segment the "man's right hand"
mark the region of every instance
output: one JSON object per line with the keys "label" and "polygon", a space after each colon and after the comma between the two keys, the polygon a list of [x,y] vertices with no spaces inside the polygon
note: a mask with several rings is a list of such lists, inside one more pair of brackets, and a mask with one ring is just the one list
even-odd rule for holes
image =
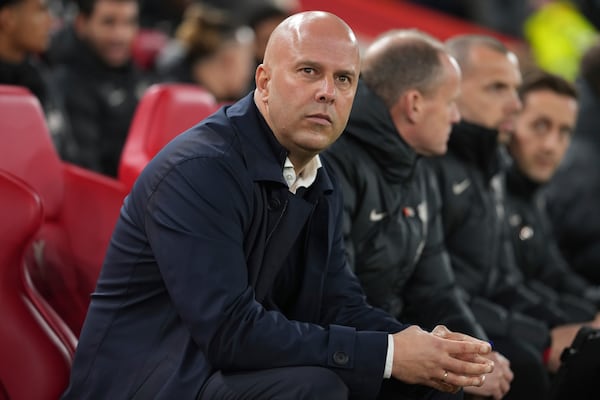
{"label": "man's right hand", "polygon": [[444,392],[455,392],[464,386],[481,386],[485,380],[485,374],[490,373],[494,367],[494,363],[486,357],[492,351],[489,343],[458,333],[452,332],[443,326],[438,326],[430,333],[423,330],[417,326],[412,326],[393,335],[394,343],[394,357],[392,371],[392,377],[410,384],[419,384],[429,386]]}

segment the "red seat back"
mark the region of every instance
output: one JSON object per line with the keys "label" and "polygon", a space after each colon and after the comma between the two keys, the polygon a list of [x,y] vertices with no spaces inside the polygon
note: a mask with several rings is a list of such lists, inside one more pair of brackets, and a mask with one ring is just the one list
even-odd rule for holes
{"label": "red seat back", "polygon": [[0,171],[0,252],[0,314],[2,318],[0,329],[0,387],[7,397],[13,400],[45,399],[56,400],[64,390],[68,381],[72,351],[62,342],[61,337],[47,321],[44,315],[45,311],[52,312],[42,298],[33,298],[36,294],[26,282],[25,253],[34,235],[42,224],[42,205],[40,197],[28,186],[19,179],[4,171]]}
{"label": "red seat back", "polygon": [[7,170],[27,182],[41,196],[44,206],[45,215],[47,219],[56,219],[60,211],[64,190],[64,183],[61,162],[52,142],[40,104],[37,98],[24,88],[6,85],[0,85],[0,136],[2,144],[0,148],[0,168]]}
{"label": "red seat back", "polygon": [[166,144],[176,136],[194,125],[217,110],[219,106],[213,96],[197,85],[168,83],[152,85],[146,92],[139,103],[133,119],[122,154],[119,169],[119,180],[124,183],[127,187],[131,187],[136,179],[147,164]]}
{"label": "red seat back", "polygon": [[75,334],[79,333],[113,228],[127,189],[117,181],[61,161],[53,145],[40,104],[34,96],[25,89],[12,86],[0,85],[0,169],[6,170],[27,182],[41,197],[44,208],[44,223],[34,239],[28,259],[31,277],[39,291],[69,326]]}

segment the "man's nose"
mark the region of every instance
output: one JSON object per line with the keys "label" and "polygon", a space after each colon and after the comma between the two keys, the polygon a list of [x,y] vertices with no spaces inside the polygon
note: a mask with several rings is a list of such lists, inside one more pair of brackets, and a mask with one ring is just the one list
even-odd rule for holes
{"label": "man's nose", "polygon": [[335,78],[333,77],[324,77],[320,82],[319,89],[316,96],[319,102],[323,102],[330,103],[334,101],[336,95],[336,91]]}

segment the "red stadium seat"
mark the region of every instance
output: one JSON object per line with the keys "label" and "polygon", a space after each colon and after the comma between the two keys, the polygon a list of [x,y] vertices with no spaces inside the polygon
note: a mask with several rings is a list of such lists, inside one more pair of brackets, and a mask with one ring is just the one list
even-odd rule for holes
{"label": "red stadium seat", "polygon": [[31,278],[42,295],[72,330],[75,335],[79,334],[95,284],[126,190],[124,186],[115,180],[61,161],[52,143],[38,99],[25,89],[0,84],[0,167],[27,182],[40,195],[44,209],[44,222],[33,240],[29,254]]}
{"label": "red stadium seat", "polygon": [[[0,251],[0,313],[2,320],[0,331],[0,398],[15,400],[56,400],[65,389],[68,381],[74,347],[74,337],[70,334],[71,343],[67,345],[63,342],[68,329],[31,285],[27,272],[25,254],[32,240],[43,222],[42,202],[39,196],[25,183],[11,174],[0,170]],[[63,328],[63,332],[56,331]]]}
{"label": "red stadium seat", "polygon": [[140,29],[133,42],[132,47],[132,57],[135,63],[142,69],[146,71],[153,70],[154,68],[156,59],[161,50],[165,47],[168,42],[169,38],[166,34],[159,30],[146,28],[144,29]]}
{"label": "red stadium seat", "polygon": [[219,106],[213,96],[197,85],[187,84],[164,83],[151,86],[145,93],[137,107],[121,157],[119,169],[119,180],[130,188],[143,169],[159,150],[163,148],[170,140],[217,110]]}

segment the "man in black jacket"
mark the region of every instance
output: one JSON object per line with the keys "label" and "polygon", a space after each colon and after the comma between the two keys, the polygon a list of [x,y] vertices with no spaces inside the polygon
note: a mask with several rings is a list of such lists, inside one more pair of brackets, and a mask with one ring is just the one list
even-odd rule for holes
{"label": "man in black jacket", "polygon": [[[445,242],[458,283],[470,296],[472,310],[489,335],[496,338],[496,347],[510,359],[516,377],[512,386],[529,393],[525,398],[546,398],[549,388],[549,380],[543,363],[549,352],[550,337],[548,328],[565,323],[561,310],[544,303],[541,298],[524,285],[510,245],[504,213],[504,186],[503,165],[498,142],[498,131],[512,131],[515,116],[522,106],[516,91],[521,81],[517,58],[502,43],[491,37],[475,35],[461,35],[448,40],[447,46],[460,64],[463,76],[458,104],[463,120],[453,128],[446,155],[433,160],[432,164],[438,180],[442,199],[442,220]],[[506,321],[522,328],[508,332],[509,342],[501,336],[506,333]]]}
{"label": "man in black jacket", "polygon": [[598,287],[591,284],[572,270],[562,256],[551,231],[551,224],[547,217],[545,199],[541,188],[550,181],[570,144],[575,125],[578,106],[576,89],[572,84],[558,76],[538,71],[527,76],[519,90],[520,97],[523,103],[523,110],[519,115],[508,148],[514,162],[507,172],[507,199],[508,219],[511,230],[511,238],[515,248],[517,262],[525,277],[539,282],[549,288],[549,292],[541,286],[538,292],[551,294],[555,291],[565,296],[552,301],[561,301],[568,311],[568,315],[573,318],[573,322],[584,321],[595,316],[596,306],[600,304]]}
{"label": "man in black jacket", "polygon": [[111,176],[116,176],[121,153],[138,100],[148,83],[132,63],[131,46],[138,29],[138,4],[136,0],[78,0],[79,11],[71,28],[62,36],[67,43],[57,43],[65,48],[55,61],[59,64],[56,68],[55,77],[64,94],[66,112],[72,131],[72,138],[62,155],[64,159],[95,171]]}
{"label": "man in black jacket", "polygon": [[579,108],[573,141],[560,167],[547,188],[548,208],[557,240],[564,257],[572,268],[595,284],[600,286],[600,214],[597,209],[600,202],[600,49],[600,42],[585,53],[581,63],[579,79],[577,83],[579,99]]}
{"label": "man in black jacket", "polygon": [[61,149],[67,130],[65,124],[61,101],[57,91],[49,77],[49,69],[41,57],[47,50],[50,38],[52,23],[52,18],[45,1],[41,0],[0,0],[0,84],[7,84],[25,87],[37,97],[43,107],[50,132],[57,148]]}
{"label": "man in black jacket", "polygon": [[[442,43],[418,31],[390,31],[376,40],[368,49],[363,64],[362,77],[345,133],[325,154],[340,179],[344,195],[344,233],[348,258],[366,292],[369,302],[385,309],[401,320],[419,324],[429,329],[439,323],[445,324],[451,329],[487,340],[486,334],[474,318],[457,287],[443,242],[443,234],[439,217],[439,195],[435,179],[420,161],[420,155],[444,154],[452,123],[458,122],[459,114],[455,103],[460,85],[460,70],[455,60],[447,54]],[[509,389],[512,373],[505,358],[495,352],[492,357],[497,366],[481,388],[465,388],[466,392],[501,399]]]}

